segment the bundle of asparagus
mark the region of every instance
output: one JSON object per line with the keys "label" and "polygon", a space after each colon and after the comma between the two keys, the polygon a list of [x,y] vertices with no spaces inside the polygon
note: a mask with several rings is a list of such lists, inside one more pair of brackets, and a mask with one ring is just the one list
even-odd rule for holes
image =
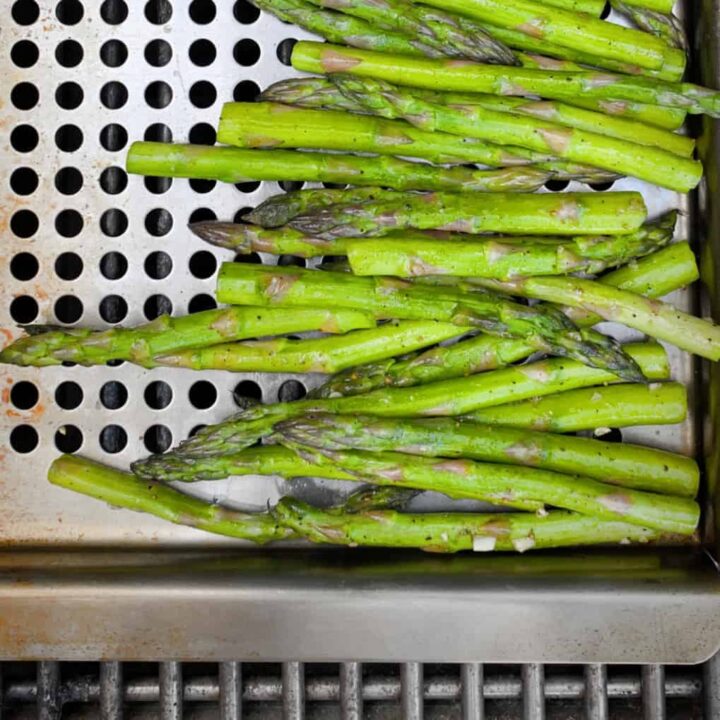
{"label": "bundle of asparagus", "polygon": [[[676,212],[651,220],[638,192],[530,194],[552,179],[606,183],[626,174],[683,193],[697,186],[703,173],[692,138],[676,133],[687,113],[720,116],[720,93],[683,82],[686,41],[668,0],[612,0],[613,9],[632,21],[632,29],[601,21],[602,0],[254,0],[257,6],[336,43],[298,42],[293,51],[293,67],[319,75],[282,81],[263,91],[261,102],[225,104],[218,128],[219,147],[135,142],[128,153],[128,170],[138,174],[240,182],[259,180],[350,184],[349,189],[310,189],[271,197],[237,223],[201,222],[190,227],[201,239],[234,252],[337,258],[315,269],[224,263],[218,275],[217,300],[231,306],[182,318],[163,317],[144,326],[99,331],[36,326],[0,353],[0,362],[39,366],[126,360],[142,365],[237,371],[325,373],[332,376],[305,400],[264,406],[242,399],[240,413],[203,429],[171,451],[135,462],[132,475],[64,455],[50,469],[50,482],[104,501],[218,534],[259,543],[300,538],[349,545],[415,547],[438,552],[513,550],[605,543],[695,541],[699,471],[694,460],[660,450],[569,435],[637,425],[679,423],[687,416],[687,391],[672,379],[667,352],[656,342],[619,343],[591,328],[608,319],[712,360],[720,360],[720,329],[659,300],[698,279],[696,260],[687,243],[673,243]],[[289,497],[260,514],[211,505],[165,484],[250,475],[305,477],[370,484],[337,507],[321,510]],[[493,505],[487,513],[414,514],[411,500],[426,490]],[[304,340],[286,335],[311,331],[324,333]]]}

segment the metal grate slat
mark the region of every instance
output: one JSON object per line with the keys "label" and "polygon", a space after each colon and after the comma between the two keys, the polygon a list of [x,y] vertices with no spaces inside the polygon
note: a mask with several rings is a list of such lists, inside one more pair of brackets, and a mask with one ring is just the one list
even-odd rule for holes
{"label": "metal grate slat", "polygon": [[341,716],[342,720],[362,720],[363,714],[362,679],[362,664],[355,662],[341,663],[339,681],[340,685],[339,690],[340,696]]}
{"label": "metal grate slat", "polygon": [[182,720],[183,716],[183,702],[184,696],[183,692],[182,667],[179,662],[164,662],[160,664],[159,677],[160,720]]}
{"label": "metal grate slat", "polygon": [[283,714],[284,720],[304,720],[305,716],[305,689],[304,664],[299,662],[285,662],[282,667],[282,692]]}
{"label": "metal grate slat", "polygon": [[644,714],[645,720],[666,720],[667,716],[664,689],[665,671],[663,667],[659,665],[649,665],[643,667],[642,674],[642,690]]}
{"label": "metal grate slat", "polygon": [[220,720],[241,720],[242,716],[242,665],[238,662],[224,662],[219,664],[219,690]]}
{"label": "metal grate slat", "polygon": [[122,720],[123,716],[123,675],[121,662],[103,662],[100,667],[100,710],[102,720]]}
{"label": "metal grate slat", "polygon": [[607,671],[606,666],[599,664],[592,664],[585,667],[585,708],[587,720],[608,720],[609,716],[607,688]]}
{"label": "metal grate slat", "polygon": [[58,662],[46,661],[38,663],[37,672],[37,693],[36,697],[37,707],[37,714],[38,720],[57,720],[60,716],[62,703],[60,693],[60,665]]}
{"label": "metal grate slat", "polygon": [[536,664],[527,664],[522,667],[523,707],[523,716],[524,720],[545,720],[545,703],[544,670],[542,665]]}
{"label": "metal grate slat", "polygon": [[485,716],[484,707],[484,670],[482,664],[472,663],[467,663],[462,666],[461,676],[462,688],[462,704],[463,720],[484,720]]}
{"label": "metal grate slat", "polygon": [[401,671],[401,700],[403,716],[406,720],[423,720],[424,715],[423,708],[423,700],[424,694],[423,690],[424,678],[423,668],[422,664],[415,662],[403,664]]}

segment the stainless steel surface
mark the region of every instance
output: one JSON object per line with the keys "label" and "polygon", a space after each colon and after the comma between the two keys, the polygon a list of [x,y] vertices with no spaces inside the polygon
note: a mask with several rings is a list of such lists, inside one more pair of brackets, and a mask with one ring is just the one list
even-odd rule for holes
{"label": "stainless steel surface", "polygon": [[605,665],[599,664],[593,664],[585,667],[585,706],[586,720],[608,720],[607,669]]}
{"label": "stainless steel surface", "polygon": [[[612,555],[597,566],[598,555],[549,555],[532,558],[424,558],[416,555],[280,550],[260,554],[233,543],[130,512],[120,512],[46,484],[45,471],[58,450],[77,440],[82,453],[119,466],[234,411],[232,391],[238,384],[270,401],[299,392],[298,377],[141,370],[126,363],[118,367],[30,369],[0,367],[2,398],[0,473],[0,541],[9,551],[0,557],[0,657],[18,659],[173,659],[346,660],[501,662],[699,662],[710,656],[720,644],[719,585],[714,565],[691,551]],[[38,20],[24,25],[10,15],[2,27],[5,48],[27,39],[39,49],[37,62],[14,64],[15,53],[0,54],[4,143],[0,143],[0,165],[10,173],[24,167],[38,175],[37,188],[28,194],[12,180],[0,186],[0,214],[5,262],[0,263],[0,325],[11,339],[18,321],[56,322],[70,319],[73,296],[82,302],[81,316],[71,322],[105,327],[107,316],[136,324],[169,303],[178,315],[207,300],[213,289],[212,264],[232,256],[199,243],[184,226],[199,214],[225,219],[279,190],[276,183],[239,187],[177,180],[161,184],[123,175],[124,135],[130,140],[170,131],[175,140],[211,140],[221,102],[293,74],[283,61],[287,41],[307,35],[264,14],[255,19],[244,3],[128,3],[79,3],[83,16],[74,23],[50,1],[41,2]],[[316,501],[349,491],[319,482],[290,483],[253,478],[193,486],[194,493],[254,510],[290,491]],[[653,215],[676,205],[687,211],[679,232],[705,238],[704,263],[717,263],[718,211],[710,207],[704,225],[688,200],[628,179],[613,188],[642,190]],[[709,412],[676,427],[627,429],[622,438],[696,454],[700,427]],[[704,403],[708,385],[696,384],[695,363],[684,354],[671,350],[674,376],[690,385],[698,404]],[[704,55],[715,55],[717,8],[706,1]],[[165,665],[161,709],[171,718],[179,684]],[[20,382],[30,383],[39,396],[31,408],[12,400]],[[289,711],[301,716],[303,683],[289,663],[287,684],[299,690]],[[207,66],[193,48],[198,40],[211,42],[217,57]],[[25,274],[13,270],[22,252],[37,260],[37,273],[26,279],[32,260],[23,255]],[[709,189],[716,189],[715,146],[710,142]],[[703,452],[712,461],[716,435],[710,423]],[[423,691],[408,680],[408,704],[415,707]],[[672,297],[681,308],[695,304],[695,292]],[[55,698],[50,664],[43,686]],[[111,14],[125,7],[127,18],[113,25]],[[348,678],[348,697],[367,700],[365,687],[360,698]],[[38,141],[17,140],[16,128]],[[190,548],[198,552],[190,561],[182,553]],[[433,628],[432,639],[416,629]],[[192,391],[199,379],[211,384]]]}

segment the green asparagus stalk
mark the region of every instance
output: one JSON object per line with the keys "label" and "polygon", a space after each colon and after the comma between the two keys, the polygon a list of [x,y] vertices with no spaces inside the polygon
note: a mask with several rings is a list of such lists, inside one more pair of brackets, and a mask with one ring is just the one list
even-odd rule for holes
{"label": "green asparagus stalk", "polygon": [[612,8],[629,18],[637,28],[657,36],[673,48],[681,49],[683,51],[687,50],[688,44],[684,28],[680,22],[674,15],[661,13],[645,8],[634,6],[621,0],[611,0]]}
{"label": "green asparagus stalk", "polygon": [[647,212],[641,194],[629,192],[609,193],[575,193],[530,195],[469,193],[465,194],[438,193],[409,195],[396,199],[341,206],[331,206],[308,215],[296,217],[289,225],[314,236],[326,238],[339,237],[361,237],[383,235],[392,230],[417,229],[431,229],[474,234],[490,232],[533,235],[626,234],[638,229],[646,219]]}
{"label": "green asparagus stalk", "polygon": [[[622,236],[578,236],[574,238],[529,236],[496,236],[492,240],[486,237],[433,231],[399,231],[382,236],[382,250],[397,242],[400,249],[417,242],[421,245],[429,241],[446,243],[451,247],[462,245],[497,243],[498,250],[506,250],[511,255],[535,246],[543,257],[554,253],[559,256],[556,263],[571,264],[578,268],[585,267],[597,271],[612,264],[623,264],[633,258],[648,254],[672,240],[672,228],[665,234],[653,225],[645,225],[636,232]],[[378,241],[341,238],[323,239],[306,235],[289,227],[265,229],[251,224],[209,221],[190,224],[190,229],[200,238],[211,244],[245,254],[260,252],[282,255],[287,254],[308,258],[323,256],[345,256],[350,246],[361,242],[374,243]],[[578,257],[571,262],[571,257],[566,255],[569,249],[579,252]],[[503,258],[494,257],[499,264],[504,262]]]}
{"label": "green asparagus stalk", "polygon": [[217,296],[220,302],[231,304],[270,304],[288,307],[302,306],[306,303],[332,303],[346,308],[360,307],[380,318],[392,318],[412,320],[436,320],[461,326],[479,328],[490,334],[518,338],[540,350],[561,356],[573,357],[594,366],[606,368],[628,380],[644,380],[642,373],[618,345],[605,336],[578,330],[562,313],[546,306],[540,313],[534,308],[518,304],[500,296],[458,292],[451,288],[423,287],[391,278],[362,278],[343,273],[336,273],[292,267],[273,267],[225,262],[218,275]]}
{"label": "green asparagus stalk", "polygon": [[397,198],[400,194],[396,191],[374,188],[360,188],[353,187],[345,189],[309,189],[277,194],[264,201],[250,212],[243,216],[244,221],[266,228],[277,228],[286,225],[297,216],[308,214],[333,205],[344,204],[351,204]]}
{"label": "green asparagus stalk", "polygon": [[674,424],[684,421],[687,415],[687,392],[684,386],[678,383],[651,383],[646,385],[630,384],[575,390],[551,396],[480,410],[466,417],[470,420],[481,423],[562,433],[590,430],[603,430],[641,425],[655,425]]}
{"label": "green asparagus stalk", "polygon": [[391,511],[376,511],[351,515],[330,511],[324,511],[297,500],[285,498],[273,510],[274,516],[285,525],[312,542],[356,547],[360,546],[416,548],[436,553],[511,551],[524,552],[535,549],[618,543],[670,543],[678,541],[678,536],[670,537],[659,532],[624,523],[606,521],[569,512],[557,511],[541,516],[526,513],[480,514],[445,513],[441,514],[408,514]]}
{"label": "green asparagus stalk", "polygon": [[[449,93],[409,89],[412,95],[422,100],[436,104],[468,106],[477,105],[490,110],[535,118],[574,128],[629,141],[641,145],[653,145],[682,156],[692,156],[695,144],[691,138],[624,118],[583,109],[565,103],[470,93]],[[362,103],[341,92],[332,80],[319,77],[294,78],[278,82],[263,92],[262,98],[269,101],[314,108],[326,108],[346,112],[366,112]],[[541,162],[541,158],[531,155],[537,162]]]}
{"label": "green asparagus stalk", "polygon": [[683,157],[691,157],[695,149],[695,142],[692,138],[647,125],[636,121],[584,109],[563,103],[543,100],[537,101],[521,98],[465,93],[441,93],[415,90],[412,94],[435,103],[442,103],[450,105],[479,105],[490,110],[543,119],[557,124],[629,141],[641,145],[655,146]]}
{"label": "green asparagus stalk", "polygon": [[273,541],[285,539],[292,535],[292,531],[280,525],[274,516],[267,514],[249,514],[212,504],[182,493],[166,485],[145,479],[140,479],[131,474],[119,471],[87,459],[64,454],[53,462],[48,473],[48,481],[54,485],[101,500],[113,506],[147,513],[176,524],[188,526],[213,533],[263,544]]}
{"label": "green asparagus stalk", "polygon": [[369,111],[386,118],[403,119],[426,131],[454,134],[463,137],[473,137],[494,143],[525,147],[540,152],[546,152],[571,161],[597,166],[620,174],[629,175],[681,192],[689,191],[699,183],[703,172],[701,163],[689,158],[683,158],[656,147],[639,145],[632,142],[575,128],[571,128],[533,116],[508,114],[477,105],[441,104],[430,102],[389,83],[376,80],[355,78],[350,75],[336,75],[332,78],[342,93],[349,96]]}
{"label": "green asparagus stalk", "polygon": [[621,62],[632,63],[648,69],[658,69],[663,66],[666,47],[662,41],[645,33],[611,24],[596,18],[553,7],[545,7],[530,0],[425,0],[426,4],[466,15],[478,21],[516,30],[530,36],[540,36],[557,45],[583,51],[590,48],[600,56]]}
{"label": "green asparagus stalk", "polygon": [[[486,25],[486,29],[492,36],[515,49],[547,55],[567,63],[573,63],[574,67],[567,66],[559,67],[548,66],[547,69],[570,71],[583,71],[588,69],[580,65],[602,68],[614,72],[635,75],[644,75],[668,82],[677,82],[683,78],[687,62],[685,52],[670,46],[665,49],[664,62],[661,68],[652,70],[637,65],[611,59],[598,54],[591,49],[572,49],[548,41],[545,37],[528,35],[518,30],[499,27],[495,25]],[[518,58],[524,67],[534,67],[533,62],[527,63],[525,54],[517,52]]]}
{"label": "green asparagus stalk", "polygon": [[448,56],[464,57],[479,61],[506,64],[515,64],[514,54],[505,45],[494,39],[478,24],[468,19],[458,17],[444,12],[442,6],[438,9],[419,6],[405,0],[382,0],[382,2],[372,2],[368,0],[309,0],[313,5],[337,10],[364,20],[379,29],[411,36]]}
{"label": "green asparagus stalk", "polygon": [[427,275],[450,275],[508,279],[520,276],[557,275],[578,272],[597,274],[610,267],[621,265],[660,249],[672,240],[672,231],[650,224],[631,234],[619,236],[597,237],[580,236],[561,243],[540,242],[508,243],[501,239],[450,240],[445,238],[389,237],[346,241],[343,245],[353,272],[357,276],[378,275],[409,277]]}
{"label": "green asparagus stalk", "polygon": [[157,366],[156,357],[188,349],[265,336],[310,331],[319,331],[342,334],[355,329],[374,328],[376,323],[372,316],[361,311],[325,310],[314,308],[300,308],[291,313],[270,308],[246,307],[236,307],[206,311],[183,317],[161,316],[152,322],[133,328],[117,327],[103,331],[75,328],[54,329],[18,339],[0,352],[0,362],[25,366],[49,366],[72,362],[87,366],[104,364],[111,360],[125,360],[149,368]]}
{"label": "green asparagus stalk", "polygon": [[477,163],[494,167],[526,165],[534,161],[542,162],[553,158],[553,153],[546,150],[533,155],[520,148],[506,148],[480,140],[460,138],[449,134],[425,131],[401,120],[387,120],[364,115],[300,108],[275,103],[262,102],[258,103],[225,103],[218,128],[218,142],[243,148],[320,149],[422,158],[440,164]]}
{"label": "green asparagus stalk", "polygon": [[[688,83],[666,83],[653,78],[611,74],[590,71],[577,73],[557,72],[524,68],[497,66],[397,56],[302,41],[293,48],[292,62],[295,69],[320,74],[346,73],[424,89],[498,94],[503,95],[536,95],[551,99],[570,99],[572,104],[579,104],[572,99],[582,97],[581,106],[588,100],[639,102],[676,108],[695,114],[704,114],[714,117],[720,116],[720,92]],[[613,114],[624,114],[625,106],[618,106]],[[602,107],[612,109],[606,102]]]}
{"label": "green asparagus stalk", "polygon": [[463,167],[441,167],[383,156],[375,157],[276,150],[261,150],[145,142],[136,142],[131,145],[126,162],[128,172],[138,175],[208,179],[231,183],[265,180],[322,182],[385,187],[401,190],[433,190],[493,192],[530,190],[542,185],[549,172],[528,167],[493,170],[476,170]]}
{"label": "green asparagus stalk", "polygon": [[425,490],[438,490],[452,498],[478,500],[502,505],[517,498],[525,502],[544,502],[548,505],[608,520],[616,520],[683,535],[693,535],[697,528],[699,519],[699,507],[692,499],[650,493],[595,480],[584,476],[568,475],[535,468],[434,457],[418,457],[402,453],[331,450],[320,450],[290,441],[291,445],[320,464],[322,457],[355,474],[360,479],[382,483],[388,478]]}
{"label": "green asparagus stalk", "polygon": [[636,120],[648,125],[668,130],[676,130],[682,127],[687,117],[687,111],[682,108],[665,106],[620,100],[595,99],[578,96],[574,98],[566,97],[562,98],[563,102],[571,105],[617,117]]}
{"label": "green asparagus stalk", "polygon": [[210,244],[235,251],[240,254],[249,254],[255,252],[261,252],[279,255],[287,254],[307,258],[326,255],[341,255],[345,253],[345,239],[334,239],[328,240],[312,237],[288,227],[268,229],[245,223],[231,223],[211,221],[189,224],[189,229],[196,235]]}
{"label": "green asparagus stalk", "polygon": [[[348,244],[354,240],[343,238],[323,239],[310,236],[289,227],[264,228],[246,223],[229,223],[213,221],[192,223],[189,227],[193,233],[210,244],[232,250],[240,254],[259,252],[281,255],[288,254],[308,258],[326,255],[337,256],[346,254]],[[425,241],[429,239],[444,240],[450,242],[473,238],[473,236],[448,233],[415,231],[401,231],[384,236],[389,240],[396,239]],[[510,236],[497,239],[502,243],[515,246],[525,243],[542,243],[549,246],[563,244],[565,238],[547,238]],[[293,201],[290,192],[287,207],[283,209],[278,205],[273,208],[268,208],[267,212],[290,213]],[[265,215],[262,205],[257,208]]]}
{"label": "green asparagus stalk", "polygon": [[452,324],[429,321],[410,321],[396,324],[388,324],[368,330],[363,330],[338,336],[301,340],[278,338],[262,341],[223,344],[186,350],[155,356],[154,361],[157,365],[189,368],[195,370],[222,370],[234,372],[305,373],[335,373],[350,367],[369,362],[373,362],[410,352],[463,334],[471,330]]}
{"label": "green asparagus stalk", "polygon": [[[365,393],[380,387],[407,387],[491,370],[521,360],[533,353],[533,348],[521,342],[501,340],[482,335],[445,347],[441,346],[407,359],[353,369],[338,375],[314,392],[315,397],[332,397]],[[602,277],[600,281],[605,284],[645,295],[652,298],[660,297],[696,281],[699,275],[695,256],[687,243],[679,243]],[[581,326],[588,327],[601,321],[600,316],[568,307],[565,311]]]}
{"label": "green asparagus stalk", "polygon": [[336,480],[355,481],[355,477],[337,467],[332,467],[329,463],[317,464],[285,447],[277,445],[263,445],[245,449],[239,452],[211,457],[181,457],[171,454],[153,457],[152,473],[147,473],[147,466],[143,463],[133,463],[132,470],[139,477],[166,482],[181,482],[190,483],[215,480],[235,476],[274,476],[288,478],[312,477]]}
{"label": "green asparagus stalk", "polygon": [[[443,468],[443,463],[421,462],[416,465],[401,454],[431,458],[456,458],[477,460],[501,465],[449,464],[445,471],[458,475],[458,482],[499,480],[498,490],[510,487],[514,493],[520,490],[523,479],[551,480],[541,474],[522,473],[503,466],[516,465],[602,481],[627,488],[695,498],[699,485],[699,469],[695,461],[681,455],[635,445],[478,423],[458,418],[381,418],[363,415],[310,414],[276,424],[274,438],[294,449],[311,447],[327,453],[327,457],[338,467],[348,472],[389,477],[402,477],[411,485],[424,489],[440,489],[419,485],[414,473]],[[540,500],[552,505],[602,517],[602,509],[565,504],[561,497],[547,495],[542,491],[525,488],[528,493],[521,498]],[[389,465],[379,464],[373,459],[372,453],[393,453]],[[346,459],[343,451],[366,451],[360,458],[356,453]],[[572,483],[560,492],[571,496],[575,487]],[[646,518],[638,524],[652,523]]]}
{"label": "green asparagus stalk", "polygon": [[516,279],[504,282],[477,279],[477,283],[483,287],[531,298],[566,304],[584,311],[595,313],[605,320],[619,322],[644,333],[651,337],[671,343],[684,350],[714,361],[720,360],[720,328],[711,321],[694,317],[658,300],[652,300],[637,294],[602,284],[594,281],[568,277],[562,278],[543,277],[539,278]]}
{"label": "green asparagus stalk", "polygon": [[[385,388],[360,396],[303,400],[272,405],[254,405],[245,409],[225,422],[204,428],[170,453],[136,463],[133,470],[153,476],[153,464],[170,458],[207,457],[238,452],[271,433],[275,423],[310,412],[331,412],[350,415],[358,413],[389,417],[455,416],[468,414],[480,409],[569,390],[617,382],[620,378],[612,373],[585,365],[577,361],[556,358],[520,366],[513,366],[464,378],[457,378],[433,383],[414,388]],[[649,344],[631,344],[624,347],[648,379],[668,376],[668,358],[661,346]]]}
{"label": "green asparagus stalk", "polygon": [[417,38],[409,37],[405,34],[380,31],[377,26],[355,17],[330,10],[324,10],[309,3],[297,0],[253,0],[253,4],[259,8],[271,13],[285,22],[294,24],[320,36],[333,43],[344,44],[360,48],[409,55],[423,55],[429,57],[444,57],[451,53],[437,49]]}

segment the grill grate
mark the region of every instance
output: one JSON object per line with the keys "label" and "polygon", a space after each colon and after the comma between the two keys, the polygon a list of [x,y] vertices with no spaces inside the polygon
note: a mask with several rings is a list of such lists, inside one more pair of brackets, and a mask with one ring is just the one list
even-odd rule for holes
{"label": "grill grate", "polygon": [[87,717],[115,720],[122,718],[159,717],[164,720],[265,718],[339,720],[376,720],[437,718],[447,720],[540,720],[546,717],[558,720],[624,718],[656,720],[720,719],[720,661],[716,658],[703,667],[640,667],[592,665],[575,667],[487,665],[438,666],[409,663],[401,665],[363,665],[353,662],[336,665],[290,662],[281,665],[227,662],[218,665],[166,662],[159,665],[109,662],[75,664],[54,662],[3,664],[4,681],[2,693],[3,720],[35,717],[46,720]]}

